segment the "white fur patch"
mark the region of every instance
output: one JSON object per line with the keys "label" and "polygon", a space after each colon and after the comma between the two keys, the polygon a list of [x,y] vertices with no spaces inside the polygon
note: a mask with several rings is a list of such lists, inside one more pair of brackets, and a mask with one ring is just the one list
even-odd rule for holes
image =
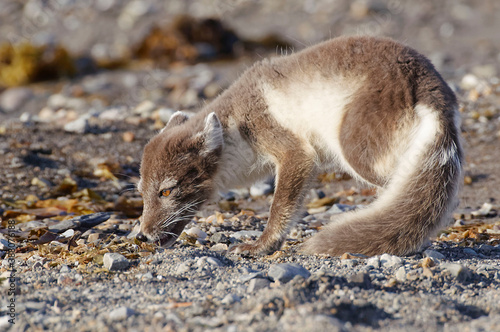
{"label": "white fur patch", "polygon": [[340,141],[340,129],[345,111],[345,106],[351,101],[352,95],[363,85],[363,80],[359,78],[355,80],[340,76],[328,80],[318,74],[313,77],[306,77],[293,80],[282,89],[275,89],[270,86],[264,86],[264,95],[269,107],[269,111],[279,124],[288,129],[303,139],[305,145],[316,147],[317,153],[321,153],[323,158],[328,158],[330,162],[333,160],[334,165],[330,165],[344,170],[356,176],[356,173],[343,156]]}
{"label": "white fur patch", "polygon": [[[412,138],[406,152],[400,156],[398,165],[395,173],[392,178],[389,186],[373,205],[381,207],[392,201],[401,194],[401,190],[404,190],[405,185],[418,170],[419,167],[427,167],[426,165],[422,166],[422,157],[429,147],[434,141],[439,130],[439,125],[438,113],[432,109],[424,105],[418,105],[414,108],[419,120],[415,125],[413,134],[409,133],[409,136]],[[430,163],[428,167],[432,167]]]}
{"label": "white fur patch", "polygon": [[222,191],[251,184],[260,179],[270,174],[270,167],[266,167],[268,161],[264,160],[254,152],[252,148],[241,135],[236,122],[229,117],[225,136],[224,146],[221,158],[224,162],[220,163],[217,173],[214,179],[217,190]]}

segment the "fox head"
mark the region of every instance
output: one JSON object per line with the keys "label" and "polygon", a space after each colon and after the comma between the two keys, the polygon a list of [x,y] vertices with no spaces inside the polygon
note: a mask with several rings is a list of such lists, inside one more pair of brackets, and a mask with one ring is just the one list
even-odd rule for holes
{"label": "fox head", "polygon": [[183,112],[177,112],[171,118],[165,127],[144,148],[140,171],[140,180],[137,187],[143,198],[144,207],[141,219],[141,229],[136,238],[141,241],[147,241],[156,242],[165,247],[172,245],[202,204],[213,196],[215,192],[214,177],[223,146],[223,131],[222,126],[216,114],[211,112],[203,121],[197,121],[200,114],[190,120]]}

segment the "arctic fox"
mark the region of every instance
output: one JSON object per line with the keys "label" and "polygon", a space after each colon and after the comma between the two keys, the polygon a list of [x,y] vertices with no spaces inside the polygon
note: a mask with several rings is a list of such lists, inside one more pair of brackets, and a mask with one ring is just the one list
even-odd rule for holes
{"label": "arctic fox", "polygon": [[340,37],[319,44],[290,55],[263,60],[252,66],[229,88],[190,119],[181,112],[175,113],[163,130],[145,146],[140,172],[142,176],[137,188],[143,195],[144,207],[138,239],[142,241],[156,241],[165,246],[171,245],[202,204],[215,196],[217,192],[249,184],[272,174],[276,174],[276,186],[268,223],[261,237],[254,244],[240,244],[229,249],[234,252],[256,254],[270,253],[280,248],[290,228],[298,217],[308,187],[322,169],[332,168],[348,173],[358,180],[378,189],[379,197],[367,208],[345,213],[304,243],[302,250],[306,253],[320,253],[335,255],[350,252],[372,255],[387,253],[402,255],[417,251],[429,236],[443,224],[457,204],[457,195],[462,179],[463,152],[460,143],[460,120],[455,95],[429,61],[415,50],[391,40],[368,37]]}

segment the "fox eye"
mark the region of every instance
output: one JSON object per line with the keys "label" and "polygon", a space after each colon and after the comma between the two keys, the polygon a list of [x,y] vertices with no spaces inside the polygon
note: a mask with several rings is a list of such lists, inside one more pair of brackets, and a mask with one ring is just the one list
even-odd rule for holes
{"label": "fox eye", "polygon": [[161,190],[159,196],[162,197],[167,197],[171,194],[172,190],[170,187],[169,189],[165,189]]}

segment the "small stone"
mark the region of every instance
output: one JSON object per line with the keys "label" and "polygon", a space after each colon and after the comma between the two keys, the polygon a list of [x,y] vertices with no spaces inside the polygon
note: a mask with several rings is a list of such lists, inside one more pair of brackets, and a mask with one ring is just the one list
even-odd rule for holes
{"label": "small stone", "polygon": [[397,280],[394,278],[390,278],[387,282],[382,286],[387,287],[393,287],[397,284]]}
{"label": "small stone", "polygon": [[256,183],[250,187],[250,195],[253,197],[258,197],[270,194],[273,192],[273,188],[272,184],[268,183],[268,181],[264,182],[262,182]]}
{"label": "small stone", "polygon": [[483,244],[479,247],[479,251],[483,254],[486,255],[490,255],[493,250],[494,252],[495,248],[496,247],[487,244]]}
{"label": "small stone", "polygon": [[214,266],[221,267],[225,265],[219,260],[213,257],[207,257],[206,262],[208,264]]}
{"label": "small stone", "polygon": [[215,243],[229,243],[229,239],[225,234],[221,232],[218,232],[214,234],[209,238],[210,242]]}
{"label": "small stone", "polygon": [[333,204],[331,208],[326,211],[326,213],[331,214],[337,214],[349,211],[351,211],[357,208],[355,205],[339,204]]}
{"label": "small stone", "polygon": [[176,271],[177,274],[183,274],[188,272],[192,269],[191,268],[187,263],[182,263],[178,265]]}
{"label": "small stone", "polygon": [[88,133],[90,130],[90,128],[88,120],[86,117],[79,117],[79,118],[64,125],[64,130],[67,132],[82,134]]}
{"label": "small stone", "polygon": [[91,243],[96,243],[98,241],[99,237],[99,233],[93,233],[88,235],[88,242]]}
{"label": "small stone", "polygon": [[473,256],[477,256],[478,255],[476,251],[470,248],[464,248],[463,251],[463,253],[469,255]]}
{"label": "small stone", "polygon": [[430,267],[432,267],[436,265],[436,264],[433,258],[429,257],[425,257],[422,261],[421,265],[422,265],[423,268]]}
{"label": "small stone", "polygon": [[347,252],[343,254],[340,259],[342,260],[349,259],[357,259],[361,258],[362,259],[367,258],[367,256],[362,254],[348,253]]}
{"label": "small stone", "polygon": [[70,268],[66,265],[62,265],[59,272],[62,273],[68,273],[70,272]]}
{"label": "small stone", "polygon": [[341,261],[342,265],[349,268],[352,268],[358,265],[359,264],[359,260],[357,259],[344,259],[342,260]]}
{"label": "small stone", "polygon": [[424,256],[427,257],[431,258],[436,262],[438,262],[446,258],[445,257],[445,256],[439,252],[437,251],[428,249],[424,251]]}
{"label": "small stone", "polygon": [[239,296],[235,294],[227,294],[221,301],[221,303],[226,305],[230,305],[241,300]]}
{"label": "small stone", "polygon": [[75,232],[73,229],[69,229],[60,234],[60,237],[63,238],[69,238],[73,236],[74,236]]}
{"label": "small stone", "polygon": [[453,227],[460,227],[465,225],[465,221],[462,219],[458,219],[458,221],[457,219],[453,225]]}
{"label": "small stone", "polygon": [[476,76],[473,74],[466,74],[462,79],[460,84],[462,89],[469,90],[479,85],[480,81],[477,76]]}
{"label": "small stone", "polygon": [[472,274],[470,270],[466,267],[459,264],[453,263],[447,263],[442,265],[442,268],[447,271],[455,278],[460,282],[464,282],[468,280],[472,277]]}
{"label": "small stone", "polygon": [[292,263],[285,263],[281,264],[276,264],[271,266],[268,273],[269,277],[274,281],[278,281],[281,283],[286,283],[293,279],[294,277],[298,275],[306,279],[310,277],[310,272],[306,269],[300,265]]}
{"label": "small stone", "polygon": [[[0,239],[0,250],[7,251],[9,248],[9,240],[6,239],[2,237]],[[16,246],[12,247],[13,248]],[[0,235],[1,237],[1,233]]]}
{"label": "small stone", "polygon": [[67,101],[67,97],[61,94],[54,94],[50,96],[47,101],[47,106],[53,109],[54,110],[58,110],[58,109],[66,107]]}
{"label": "small stone", "polygon": [[5,331],[7,331],[9,327],[13,324],[8,321],[12,319],[9,315],[5,315],[1,317],[0,318],[0,330]]}
{"label": "small stone", "polygon": [[214,245],[209,249],[212,251],[220,252],[227,251],[228,249],[228,245],[224,243],[219,243]]}
{"label": "small stone", "polygon": [[134,114],[138,114],[142,117],[150,117],[153,111],[155,110],[156,106],[152,101],[146,100],[137,105],[133,111]]}
{"label": "small stone", "polygon": [[221,90],[221,88],[219,84],[214,82],[210,83],[203,89],[203,92],[206,98],[212,98],[216,96]]}
{"label": "small stone", "polygon": [[243,282],[243,283],[253,279],[256,278],[265,278],[264,273],[262,272],[252,272],[254,273],[250,273],[242,275],[239,277],[239,281]]}
{"label": "small stone", "polygon": [[168,108],[159,108],[157,111],[158,118],[164,123],[168,123],[171,117],[176,111],[172,109]]}
{"label": "small stone", "polygon": [[430,269],[427,267],[423,267],[423,270],[422,275],[428,278],[432,278],[434,276],[434,272]]}
{"label": "small stone", "polygon": [[128,268],[129,264],[130,264],[127,258],[126,259],[123,255],[116,253],[105,253],[104,256],[103,261],[104,267],[111,271],[122,270]]}
{"label": "small stone", "polygon": [[78,273],[74,275],[74,281],[78,283],[78,282],[82,282],[83,280],[83,276],[80,274]]}
{"label": "small stone", "polygon": [[0,112],[10,113],[19,110],[27,101],[29,99],[33,97],[33,92],[28,88],[20,87],[11,88],[7,89],[2,93],[0,95]]}
{"label": "small stone", "polygon": [[206,239],[208,235],[203,231],[199,228],[195,226],[185,231],[186,234],[192,237],[200,240],[204,240]]}
{"label": "small stone", "polygon": [[357,286],[365,289],[370,288],[371,284],[371,279],[368,273],[364,272],[359,272],[352,275],[351,275],[346,278],[349,283],[355,286]]}
{"label": "small stone", "polygon": [[127,108],[125,107],[114,107],[107,109],[100,113],[99,116],[100,119],[113,121],[122,120],[127,116]]}
{"label": "small stone", "polygon": [[261,236],[263,232],[259,231],[249,231],[245,230],[243,231],[239,231],[232,234],[231,237],[235,239],[240,240],[243,238],[252,238],[252,237],[256,238]]}
{"label": "small stone", "polygon": [[127,319],[129,317],[135,314],[135,312],[133,309],[123,306],[122,306],[111,311],[108,315],[109,320],[114,321],[123,321]]}
{"label": "small stone", "polygon": [[36,177],[34,177],[31,181],[31,185],[34,185],[40,188],[47,188],[51,186],[51,185],[50,181]]}
{"label": "small stone", "polygon": [[150,272],[148,272],[146,273],[141,276],[141,280],[149,280],[153,279],[153,274]]}
{"label": "small stone", "polygon": [[403,262],[401,258],[397,256],[386,254],[384,254],[380,256],[380,263],[385,267],[399,267]]}
{"label": "small stone", "polygon": [[397,281],[402,282],[406,281],[406,271],[404,266],[401,266],[396,272],[395,277]]}
{"label": "small stone", "polygon": [[122,137],[123,141],[128,143],[132,142],[135,138],[135,134],[133,132],[129,131],[122,133]]}
{"label": "small stone", "polygon": [[34,271],[41,270],[43,267],[43,262],[41,261],[37,261],[33,264],[32,269]]}
{"label": "small stone", "polygon": [[268,288],[270,284],[270,281],[266,278],[254,278],[252,279],[251,279],[248,285],[247,290],[248,293],[252,293],[264,288]]}
{"label": "small stone", "polygon": [[65,286],[70,284],[73,283],[73,279],[66,274],[62,274],[64,275],[60,275],[57,280],[57,284]]}
{"label": "small stone", "polygon": [[19,118],[20,122],[27,124],[31,123],[33,120],[33,116],[30,114],[26,112],[23,112]]}
{"label": "small stone", "polygon": [[473,211],[471,212],[472,216],[477,217],[484,217],[489,215],[492,211],[493,205],[489,203],[484,203],[479,210]]}
{"label": "small stone", "polygon": [[373,256],[375,257],[368,258],[366,261],[366,265],[370,267],[374,267],[372,268],[377,269],[380,267],[380,256]]}

